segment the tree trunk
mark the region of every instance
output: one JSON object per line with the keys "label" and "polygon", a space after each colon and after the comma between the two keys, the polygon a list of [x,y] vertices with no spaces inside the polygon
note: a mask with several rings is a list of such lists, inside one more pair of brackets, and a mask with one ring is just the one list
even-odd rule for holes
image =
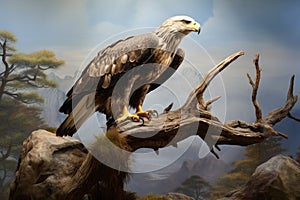
{"label": "tree trunk", "polygon": [[5,40],[1,46],[3,51],[1,57],[2,55],[2,63],[4,64],[5,68],[3,74],[1,78],[0,93],[0,103],[1,101],[1,100],[3,96],[5,87],[6,87],[7,81],[6,81],[8,77],[9,73],[9,65],[6,60],[7,49],[6,48],[7,41]]}

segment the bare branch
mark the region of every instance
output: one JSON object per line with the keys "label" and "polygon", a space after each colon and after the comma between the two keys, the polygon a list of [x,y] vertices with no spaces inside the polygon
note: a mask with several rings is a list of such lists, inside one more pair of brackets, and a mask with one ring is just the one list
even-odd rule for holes
{"label": "bare branch", "polygon": [[295,75],[293,75],[290,80],[290,85],[287,95],[287,100],[293,98],[294,85],[294,81]]}
{"label": "bare branch", "polygon": [[[192,107],[192,108],[196,107],[197,103],[199,103],[200,107],[200,108],[204,109],[205,105],[203,98],[203,95],[206,89],[215,76],[225,69],[231,63],[235,60],[242,55],[244,55],[244,52],[240,51],[230,56],[221,62],[211,70],[208,73],[204,78],[197,88],[190,94],[186,102],[184,107]],[[194,100],[198,100],[198,102],[196,101]]]}
{"label": "bare branch", "polygon": [[208,107],[213,103],[221,98],[219,95],[218,97],[216,97],[212,99],[211,99],[204,103],[204,110],[208,110]]}
{"label": "bare branch", "polygon": [[163,113],[167,113],[171,110],[173,106],[173,102],[165,108],[163,112]]}
{"label": "bare branch", "polygon": [[250,85],[253,87],[254,87],[254,83],[250,75],[247,73],[248,80]]}
{"label": "bare branch", "polygon": [[292,119],[296,121],[300,122],[300,118],[298,118],[294,116],[289,112],[287,116]]}
{"label": "bare branch", "polygon": [[[128,121],[119,125],[119,133],[125,142],[124,149],[132,152],[140,148],[147,148],[158,149],[169,145],[173,145],[180,141],[193,135],[197,135],[207,142],[212,143],[212,145],[208,144],[211,148],[214,143],[218,145],[238,145],[245,146],[264,141],[268,136],[275,135],[286,137],[286,135],[277,132],[269,125],[264,123],[254,124],[249,124],[241,121],[233,123],[224,124],[220,122],[200,117],[199,111],[195,110],[194,112],[182,112],[179,110],[175,111],[170,111],[169,113],[160,115],[158,118],[154,119],[145,126],[138,126],[133,122]],[[191,132],[191,127],[195,127],[194,132]]]}
{"label": "bare branch", "polygon": [[267,114],[265,118],[262,120],[266,123],[271,125],[272,126],[279,122],[283,119],[288,116],[291,110],[294,106],[298,99],[298,96],[294,96],[293,94],[294,80],[294,76],[292,76],[290,80],[290,84],[288,92],[287,99],[285,103],[282,107],[278,108]]}
{"label": "bare branch", "polygon": [[220,157],[215,151],[214,152],[213,146],[210,151],[218,160]]}
{"label": "bare branch", "polygon": [[259,55],[258,53],[253,61],[255,65],[256,72],[256,76],[255,83],[253,81],[250,75],[247,72],[247,78],[248,76],[249,83],[252,87],[252,102],[255,109],[256,118],[256,122],[260,122],[262,119],[262,113],[261,109],[257,100],[257,93],[259,86],[259,84],[261,76],[261,70],[259,66]]}
{"label": "bare branch", "polygon": [[287,138],[287,135],[274,130],[273,126],[278,122],[289,115],[289,112],[297,101],[297,97],[293,95],[293,77],[292,77],[288,94],[288,99],[285,105],[267,114],[265,118],[261,118],[261,110],[257,102],[256,97],[260,79],[260,71],[258,63],[258,54],[254,62],[256,69],[256,79],[254,83],[249,75],[249,81],[253,88],[252,101],[255,106],[257,119],[256,123],[249,123],[239,120],[222,123],[214,116],[210,112],[206,111],[208,105],[215,101],[217,98],[204,102],[202,95],[214,77],[234,60],[244,53],[238,52],[223,61],[212,69],[197,88],[193,92],[199,97],[198,99],[202,109],[193,109],[193,105],[196,101],[192,101],[192,93],[189,97],[186,104],[182,108],[162,114],[148,122],[143,126],[137,126],[135,122],[127,121],[117,125],[117,131],[122,139],[123,143],[121,147],[128,151],[132,152],[140,148],[151,148],[155,150],[171,145],[175,145],[182,140],[193,135],[197,135],[204,140],[210,148],[212,153],[217,157],[219,156],[214,151],[213,146],[219,149],[218,145],[238,145],[245,146],[261,142],[270,136],[279,136]]}
{"label": "bare branch", "polygon": [[218,151],[221,151],[220,147],[216,144],[215,147]]}
{"label": "bare branch", "polygon": [[[215,151],[214,146],[217,150],[221,150],[218,145],[236,145],[245,146],[262,142],[267,138],[271,136],[280,136],[286,138],[288,136],[273,129],[274,125],[284,118],[291,116],[290,112],[297,100],[297,96],[293,95],[294,76],[291,78],[290,85],[287,97],[287,100],[283,106],[267,114],[265,118],[260,117],[262,114],[256,114],[258,120],[254,123],[250,123],[239,120],[231,121],[223,123],[216,117],[206,110],[208,105],[215,101],[216,98],[206,102],[203,99],[203,94],[210,83],[217,74],[227,67],[230,63],[243,54],[241,51],[229,57],[216,66],[206,75],[201,83],[188,98],[187,101],[183,107],[173,111],[170,110],[172,104],[166,108],[166,112],[151,120],[145,122],[144,126],[140,126],[135,122],[128,120],[109,127],[106,134],[107,138],[111,139],[112,143],[126,151],[133,152],[141,148],[150,148],[157,152],[161,148],[168,146],[176,146],[177,143],[191,136],[197,136],[203,139],[209,147],[212,154],[219,158],[219,156]],[[69,179],[65,181],[61,191],[64,196],[60,199],[67,199],[80,198],[94,185],[105,179],[103,176],[108,175],[116,175],[116,180],[122,180],[122,172],[110,168],[100,163],[89,153],[83,163],[74,175]],[[260,71],[258,65],[258,55],[255,63],[256,69],[256,79],[255,84],[249,75],[249,82],[253,88],[252,93],[252,102],[255,102],[260,78]],[[200,103],[200,109],[196,109],[197,103]],[[97,140],[97,147],[103,147],[106,145],[99,145]],[[260,110],[257,103],[256,112]],[[111,155],[112,150],[107,152]],[[105,152],[108,148],[103,148]],[[123,184],[119,188],[123,189]],[[108,141],[103,140],[106,144]],[[113,172],[107,170],[114,170]]]}

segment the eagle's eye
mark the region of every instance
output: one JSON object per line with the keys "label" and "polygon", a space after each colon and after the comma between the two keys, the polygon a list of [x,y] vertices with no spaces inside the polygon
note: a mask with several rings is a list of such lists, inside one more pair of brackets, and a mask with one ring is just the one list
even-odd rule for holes
{"label": "eagle's eye", "polygon": [[186,24],[190,24],[192,22],[189,20],[180,20]]}

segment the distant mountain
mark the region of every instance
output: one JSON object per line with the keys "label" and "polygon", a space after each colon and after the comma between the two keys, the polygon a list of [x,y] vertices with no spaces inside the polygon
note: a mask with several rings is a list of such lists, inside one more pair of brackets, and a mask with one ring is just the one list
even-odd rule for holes
{"label": "distant mountain", "polygon": [[43,88],[38,90],[38,93],[43,97],[44,97],[45,101],[42,107],[42,111],[41,116],[44,120],[47,125],[51,127],[58,127],[63,120],[64,120],[65,116],[64,114],[58,112],[59,108],[63,103],[66,97],[66,93],[70,88],[73,84],[76,77],[76,75],[72,76],[66,76],[63,78],[58,77],[55,73],[51,72],[48,76],[49,79],[54,81],[58,84],[58,88]]}
{"label": "distant mountain", "polygon": [[230,165],[221,160],[216,159],[213,155],[208,155],[201,159],[198,158],[199,146],[193,144],[178,160],[169,166],[158,171],[140,174],[132,174],[127,184],[126,189],[130,191],[135,192],[140,195],[144,195],[149,193],[162,194],[166,194],[173,191],[180,186],[182,182],[188,178],[193,175],[197,175],[202,177],[208,181],[208,182],[212,182],[219,177],[227,173],[231,169]]}
{"label": "distant mountain", "polygon": [[61,106],[65,99],[65,93],[62,91],[56,88],[44,88],[46,89],[41,89],[40,88],[39,93],[45,100],[42,107],[41,117],[42,117],[47,125],[51,127],[58,127],[61,122],[62,122],[64,118],[63,114],[58,112],[59,107]]}
{"label": "distant mountain", "polygon": [[73,75],[75,76],[66,76],[63,78],[61,78],[54,73],[52,71],[48,76],[49,79],[55,81],[58,85],[58,89],[66,93],[71,87],[75,81],[76,77],[79,72],[77,72]]}

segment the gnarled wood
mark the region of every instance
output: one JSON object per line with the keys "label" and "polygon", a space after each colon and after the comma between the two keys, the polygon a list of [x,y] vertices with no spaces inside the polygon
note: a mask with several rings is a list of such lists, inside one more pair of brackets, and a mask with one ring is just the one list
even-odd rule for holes
{"label": "gnarled wood", "polygon": [[[219,145],[237,145],[246,146],[264,141],[267,137],[275,135],[287,138],[288,136],[273,129],[274,125],[286,117],[292,118],[290,112],[297,101],[297,96],[293,96],[294,76],[291,79],[287,99],[284,105],[267,114],[263,119],[261,109],[256,98],[260,79],[259,56],[258,54],[254,60],[256,72],[256,79],[255,84],[248,74],[249,81],[252,88],[252,102],[255,108],[257,121],[254,123],[250,123],[243,121],[237,120],[223,123],[219,121],[217,117],[211,114],[207,109],[208,105],[219,99],[217,98],[204,102],[203,95],[206,89],[215,76],[227,67],[235,60],[245,53],[237,52],[224,60],[210,70],[203,80],[194,90],[189,96],[185,104],[180,108],[174,111],[170,111],[172,104],[165,109],[165,112],[144,125],[139,127],[136,122],[126,121],[116,126],[110,127],[119,133],[119,141],[122,141],[120,147],[130,152],[133,152],[141,148],[151,148],[156,151],[161,148],[171,145],[176,145],[176,143],[193,135],[196,135],[205,140],[211,151],[217,158],[218,156],[212,147],[214,146],[220,151]],[[89,171],[97,170],[97,165],[94,165],[94,159],[89,162],[85,162],[80,168],[86,169],[86,165],[95,168]],[[83,173],[78,180],[81,178],[87,179],[93,179],[93,173]],[[74,181],[71,187],[76,188],[77,182],[80,189],[80,182]],[[77,170],[81,173],[81,169]]]}
{"label": "gnarled wood", "polygon": [[[188,98],[185,104],[182,108],[162,114],[145,125],[141,127],[136,125],[136,123],[128,121],[118,125],[118,130],[125,143],[124,148],[128,151],[132,152],[140,148],[151,148],[155,150],[162,148],[168,145],[172,145],[192,135],[197,135],[206,141],[212,150],[212,146],[215,144],[239,145],[244,146],[261,142],[271,135],[281,136],[286,138],[288,136],[273,129],[274,125],[286,117],[290,117],[289,113],[297,101],[298,97],[293,95],[294,75],[291,79],[288,93],[287,100],[283,106],[272,111],[262,118],[262,113],[256,97],[260,80],[259,55],[257,55],[254,61],[256,72],[256,79],[254,84],[249,74],[248,76],[250,84],[252,87],[252,102],[255,108],[257,121],[254,123],[250,123],[238,120],[229,122],[221,123],[218,118],[206,110],[208,105],[215,101],[215,99],[205,102],[203,98],[203,94],[211,81],[214,77],[240,56],[243,55],[243,52],[239,52],[230,56],[216,66],[207,74],[199,85]],[[197,110],[195,103],[200,104]],[[190,132],[192,126],[195,132]],[[178,133],[179,128],[180,132]]]}
{"label": "gnarled wood", "polygon": [[[231,121],[223,123],[219,121],[217,117],[211,114],[208,110],[208,106],[218,99],[219,97],[206,101],[202,98],[206,89],[215,76],[227,67],[232,62],[242,55],[244,52],[237,52],[218,64],[206,75],[201,83],[194,90],[189,96],[186,102],[181,108],[171,111],[172,105],[171,103],[162,114],[141,126],[135,122],[129,121],[125,121],[117,125],[111,126],[107,132],[108,138],[114,138],[113,142],[119,147],[129,152],[133,152],[141,148],[150,148],[156,151],[161,148],[171,145],[176,146],[177,142],[181,141],[193,135],[197,135],[205,141],[210,148],[212,153],[217,157],[218,156],[213,147],[220,150],[219,145],[238,145],[245,146],[262,142],[268,137],[273,136],[281,136],[286,138],[288,136],[273,129],[274,125],[286,117],[289,117],[296,120],[298,119],[289,113],[297,101],[298,97],[293,95],[294,75],[290,81],[290,85],[286,101],[283,106],[274,110],[263,117],[260,107],[257,100],[257,92],[260,79],[259,58],[258,54],[254,61],[256,69],[256,81],[254,83],[248,74],[250,84],[252,87],[252,102],[255,108],[257,121],[254,124],[239,120]],[[90,186],[99,184],[99,181],[103,181],[103,175],[98,174],[106,174],[109,167],[105,171],[105,166],[99,162],[89,153],[85,160],[74,176],[68,180],[63,188],[63,193],[68,194],[67,197],[71,199],[76,197],[80,199]],[[125,174],[114,170],[112,171],[113,176],[119,176],[123,182]],[[122,184],[119,184],[118,188],[122,190]],[[113,132],[113,137],[109,134]]]}
{"label": "gnarled wood", "polygon": [[256,77],[255,84],[253,81],[250,75],[247,72],[247,75],[249,82],[252,87],[252,102],[254,106],[256,115],[256,122],[260,122],[262,119],[262,113],[261,109],[257,100],[257,93],[260,81],[261,75],[261,69],[259,67],[259,54],[257,54],[255,59],[253,61],[255,65],[256,73]]}
{"label": "gnarled wood", "polygon": [[[288,136],[273,129],[274,125],[286,117],[297,119],[289,113],[297,101],[298,97],[293,95],[294,75],[290,81],[290,86],[285,104],[281,107],[276,109],[269,113],[263,118],[261,110],[257,100],[257,92],[260,80],[259,55],[257,55],[254,61],[256,72],[256,79],[254,84],[249,74],[248,76],[250,84],[252,87],[252,102],[255,108],[256,118],[256,123],[250,123],[239,120],[231,121],[223,123],[219,121],[217,117],[213,115],[207,110],[208,106],[218,99],[219,97],[206,101],[202,98],[206,89],[215,76],[227,67],[232,62],[245,53],[237,52],[221,62],[208,72],[201,83],[194,90],[189,96],[185,104],[177,110],[171,111],[172,104],[166,108],[164,113],[153,119],[143,126],[138,126],[136,122],[126,121],[110,128],[118,133],[120,143],[118,146],[130,152],[133,152],[141,148],[151,148],[156,151],[161,148],[171,145],[175,146],[176,143],[193,135],[196,135],[203,139],[211,149],[211,151],[218,159],[218,154],[214,151],[213,146],[220,150],[219,145],[238,145],[245,146],[262,142],[268,137],[273,136],[281,136],[286,138]],[[74,177],[71,185],[72,191],[76,188],[81,188],[83,182],[75,180],[95,180],[92,171],[98,170],[101,164],[95,165],[95,160],[88,156],[86,161],[78,171],[79,175]],[[89,166],[89,170],[82,174],[81,168],[85,169]]]}

